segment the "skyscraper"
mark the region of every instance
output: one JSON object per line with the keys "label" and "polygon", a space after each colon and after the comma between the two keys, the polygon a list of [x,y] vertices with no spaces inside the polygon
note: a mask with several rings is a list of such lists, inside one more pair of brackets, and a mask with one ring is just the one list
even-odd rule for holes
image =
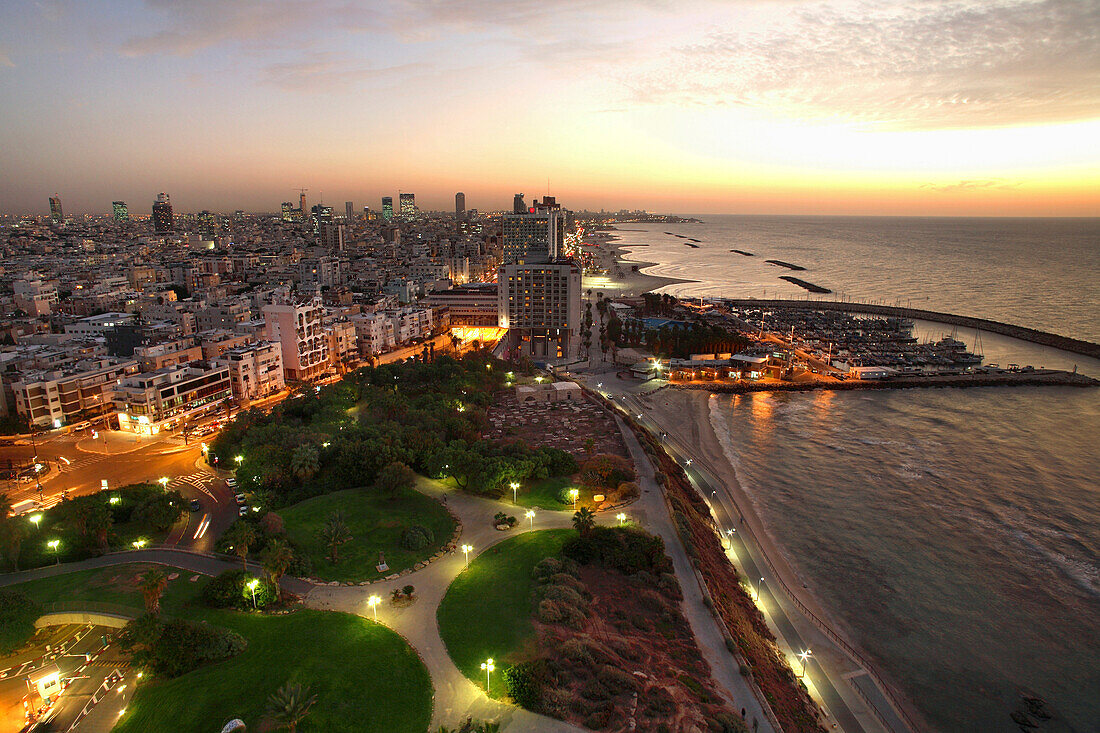
{"label": "skyscraper", "polygon": [[524,193],[518,193],[514,195],[513,214],[522,214],[527,213],[527,207],[524,201]]}
{"label": "skyscraper", "polygon": [[456,219],[461,220],[465,218],[466,209],[464,193],[458,192],[455,196],[455,205]]}
{"label": "skyscraper", "polygon": [[113,216],[116,221],[128,221],[129,219],[127,204],[123,201],[112,201]]}
{"label": "skyscraper", "polygon": [[50,213],[51,222],[58,224],[63,223],[64,219],[61,201],[58,195],[56,195],[49,197]]}
{"label": "skyscraper", "polygon": [[384,220],[388,222],[392,221],[393,217],[393,201],[392,197],[382,197],[382,215]]}
{"label": "skyscraper", "polygon": [[307,209],[306,205],[306,201],[305,188],[300,193],[299,204],[299,208],[302,214],[303,219],[306,215]]}
{"label": "skyscraper", "polygon": [[414,219],[416,214],[415,194],[411,193],[399,193],[399,198],[400,214],[403,219]]}
{"label": "skyscraper", "polygon": [[354,210],[352,201],[345,201],[345,208],[346,212],[345,214],[347,223],[350,224],[353,219]]}
{"label": "skyscraper", "polygon": [[281,207],[281,218],[283,222],[292,222],[294,218],[293,210],[294,212],[293,202],[282,202]]}
{"label": "skyscraper", "polygon": [[[535,202],[530,213],[526,209],[521,213],[505,214],[502,221],[503,235],[503,263],[542,263],[549,262],[561,256],[565,227],[565,218],[564,213],[552,197],[546,197],[542,203]],[[516,200],[522,202],[522,194],[518,194]]]}
{"label": "skyscraper", "polygon": [[154,231],[159,234],[172,232],[174,228],[173,216],[173,212],[169,197],[166,193],[162,192],[157,195],[157,197],[152,207],[152,214],[154,226]]}

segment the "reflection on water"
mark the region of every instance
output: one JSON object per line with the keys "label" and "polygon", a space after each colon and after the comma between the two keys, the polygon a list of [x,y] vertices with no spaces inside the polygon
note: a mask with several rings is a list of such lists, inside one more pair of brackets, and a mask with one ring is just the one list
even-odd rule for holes
{"label": "reflection on water", "polygon": [[1095,730],[1100,716],[1100,492],[1100,458],[1094,446],[1100,431],[1100,398],[1095,391],[1066,388],[1021,388],[753,394],[712,399],[712,422],[767,525],[826,608],[940,730],[1017,730],[1008,715],[1017,703],[1020,690],[1030,690],[1046,699],[1077,730]]}

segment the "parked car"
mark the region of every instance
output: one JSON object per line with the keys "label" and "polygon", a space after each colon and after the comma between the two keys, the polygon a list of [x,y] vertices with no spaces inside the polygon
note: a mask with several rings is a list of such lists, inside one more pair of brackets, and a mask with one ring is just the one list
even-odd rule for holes
{"label": "parked car", "polygon": [[235,499],[239,505],[243,505],[247,502],[245,496],[241,493],[235,493]]}
{"label": "parked car", "polygon": [[190,502],[190,510],[193,512],[198,512],[202,510],[202,506],[201,502],[197,499],[192,499]]}
{"label": "parked car", "polygon": [[247,515],[250,511],[249,507],[247,505],[239,507],[239,516],[243,517]]}
{"label": "parked car", "polygon": [[227,487],[231,489],[236,489],[237,485],[236,479],[232,478],[227,478],[225,481]]}

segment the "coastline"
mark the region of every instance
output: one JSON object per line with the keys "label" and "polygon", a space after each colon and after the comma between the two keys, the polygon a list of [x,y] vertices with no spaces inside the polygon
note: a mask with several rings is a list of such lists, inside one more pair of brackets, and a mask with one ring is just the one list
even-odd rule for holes
{"label": "coastline", "polygon": [[674,284],[693,282],[689,280],[652,275],[641,271],[660,263],[646,261],[624,260],[623,241],[612,232],[618,230],[612,229],[608,237],[588,237],[583,242],[597,252],[600,264],[609,274],[602,277],[584,277],[583,289],[596,291],[617,290],[615,294],[604,292],[605,296],[634,297]]}

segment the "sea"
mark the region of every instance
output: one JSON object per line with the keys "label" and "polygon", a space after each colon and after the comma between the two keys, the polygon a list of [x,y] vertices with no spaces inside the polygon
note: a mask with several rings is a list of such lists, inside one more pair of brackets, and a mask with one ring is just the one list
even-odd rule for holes
{"label": "sea", "polygon": [[[1025,695],[1041,697],[1055,718],[1041,723],[1039,731],[1100,731],[1100,388],[1021,387],[724,395],[710,398],[712,426],[769,532],[837,626],[869,656],[878,671],[907,697],[935,731],[1020,731],[1010,716]],[[983,317],[1100,342],[1100,219],[965,219],[700,216],[701,224],[622,224],[617,233],[632,260],[654,263],[642,271],[687,280],[662,289],[679,296],[806,297],[806,290],[777,279],[787,273],[835,291],[832,296]],[[980,348],[989,362],[1066,368],[1100,377],[1100,362],[999,336],[959,331],[956,337]],[[920,322],[916,330],[919,338],[940,338],[953,327]],[[764,262],[773,258],[807,268],[796,273]]]}

